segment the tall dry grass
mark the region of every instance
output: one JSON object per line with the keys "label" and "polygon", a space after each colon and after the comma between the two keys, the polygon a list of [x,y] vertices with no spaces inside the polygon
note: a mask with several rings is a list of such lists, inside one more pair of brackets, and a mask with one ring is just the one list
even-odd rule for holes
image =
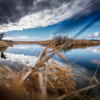
{"label": "tall dry grass", "polygon": [[[62,45],[67,43],[67,45],[64,45],[66,46],[62,49],[69,49],[67,48],[71,49],[69,48],[74,48],[86,46],[93,46],[100,45],[100,41],[96,41],[86,40],[78,40],[70,39],[66,37],[57,37],[51,40],[41,41],[35,43],[45,46],[49,45],[49,44],[54,42],[52,41],[55,41],[51,48],[60,48]],[[68,46],[68,44],[69,44],[69,45]]]}
{"label": "tall dry grass", "polygon": [[4,52],[8,47],[2,47],[4,48],[0,48],[0,52]]}
{"label": "tall dry grass", "polygon": [[8,47],[8,46],[6,42],[0,41],[0,48]]}
{"label": "tall dry grass", "polygon": [[[0,66],[0,100],[77,100],[93,100],[97,99],[98,100],[100,99],[100,95],[96,94],[98,92],[94,92],[100,83],[98,79],[97,81],[96,75],[95,77],[97,70],[95,73],[93,77],[94,78],[87,77],[72,73],[73,68],[71,66],[67,60],[60,52],[64,47],[66,45],[69,45],[70,43],[69,42],[71,41],[68,41],[68,44],[66,43],[61,45],[61,47],[57,49],[57,48],[51,51],[47,48],[53,47],[59,43],[55,43],[56,40],[52,42],[46,47],[41,56],[35,65],[33,69],[30,65],[30,67],[27,66],[28,61],[24,67],[23,65],[23,70],[19,70],[15,72],[6,66]],[[80,89],[76,90],[77,84],[73,81],[76,79],[72,80],[73,79],[71,78],[75,76],[80,77],[85,79],[89,81],[90,82],[89,86],[82,89]],[[61,67],[63,66],[58,65],[55,61],[49,59],[55,55],[56,54],[57,54],[67,63],[66,66]],[[94,91],[89,95],[87,95],[87,91],[92,88],[94,88]],[[81,92],[85,91],[86,91],[84,95],[81,95]],[[52,53],[49,53],[50,52]]]}

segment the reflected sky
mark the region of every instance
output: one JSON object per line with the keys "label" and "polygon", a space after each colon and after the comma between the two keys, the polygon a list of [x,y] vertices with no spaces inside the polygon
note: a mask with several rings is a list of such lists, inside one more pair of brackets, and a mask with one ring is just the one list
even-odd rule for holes
{"label": "reflected sky", "polygon": [[40,51],[40,56],[45,47],[35,44],[26,44],[28,45],[24,44],[19,44],[21,45],[14,45],[13,47],[9,47],[5,52],[7,53],[20,54],[28,55],[33,56],[37,56]]}
{"label": "reflected sky", "polygon": [[[92,76],[96,69],[98,65],[98,62],[100,62],[100,52],[99,54],[100,50],[100,46],[96,46],[92,47],[88,47],[85,49],[80,48],[76,49],[72,49],[68,51],[64,51],[60,52],[63,53],[61,54],[65,56],[64,57],[73,65],[71,66],[76,66],[76,65],[80,67],[78,68],[83,68],[83,67],[89,71],[90,71],[93,73],[89,76]],[[60,56],[55,56],[57,57],[54,57],[54,59],[64,63],[66,62],[62,61],[64,60],[59,57]],[[100,75],[100,68],[99,68],[97,73]],[[92,62],[95,60],[97,63]]]}
{"label": "reflected sky", "polygon": [[94,47],[90,47],[86,49],[89,50],[93,52],[94,53],[100,53],[100,46],[96,46]]}

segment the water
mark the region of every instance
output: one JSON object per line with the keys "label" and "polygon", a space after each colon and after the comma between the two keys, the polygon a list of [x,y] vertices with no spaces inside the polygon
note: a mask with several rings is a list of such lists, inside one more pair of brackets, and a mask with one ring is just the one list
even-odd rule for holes
{"label": "water", "polygon": [[[88,47],[84,49],[83,48],[73,49],[65,51],[60,52],[65,56],[65,58],[73,65],[71,66],[75,67],[73,71],[75,73],[80,74],[86,76],[93,77],[94,74],[96,70],[98,65],[100,62],[100,46],[95,46],[91,47]],[[34,44],[30,44],[26,45],[21,44],[19,45],[14,45],[13,47],[9,47],[6,49],[0,51],[1,52],[0,65],[6,65],[14,70],[15,68],[21,66],[19,67],[23,66],[29,62],[31,64],[27,64],[33,66],[33,68],[35,64],[38,59],[37,55],[39,55],[40,56],[42,52],[45,48],[45,47],[38,45]],[[79,83],[84,84],[82,85],[80,86],[83,87],[88,83],[86,81],[82,80],[79,78],[78,78],[75,80]],[[53,56],[53,59],[59,62],[65,63],[59,56],[55,56],[54,58]],[[97,78],[100,79],[100,68],[99,68],[96,75]]]}

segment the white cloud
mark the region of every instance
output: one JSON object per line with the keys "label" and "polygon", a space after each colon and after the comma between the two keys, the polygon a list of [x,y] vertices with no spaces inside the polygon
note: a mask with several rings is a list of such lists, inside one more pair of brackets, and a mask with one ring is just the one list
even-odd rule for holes
{"label": "white cloud", "polygon": [[50,38],[44,38],[40,40],[51,40],[55,37],[57,36],[51,34],[49,37]]}
{"label": "white cloud", "polygon": [[72,38],[72,36],[68,36],[68,38]]}
{"label": "white cloud", "polygon": [[56,36],[51,34],[51,37],[50,35],[49,40],[53,39],[53,38]]}
{"label": "white cloud", "polygon": [[3,38],[3,40],[13,40],[15,38],[10,37],[7,37]]}
{"label": "white cloud", "polygon": [[50,38],[44,38],[40,40],[51,40],[56,37],[59,36],[64,36],[68,35],[63,33],[60,33],[53,35],[52,34],[48,37]]}
{"label": "white cloud", "polygon": [[100,31],[98,32],[96,32],[92,35],[85,35],[86,38],[92,38],[90,37],[94,38],[100,36]]}
{"label": "white cloud", "polygon": [[6,37],[2,39],[4,40],[16,40],[23,39],[27,39],[28,37],[24,35],[25,36],[13,37]]}
{"label": "white cloud", "polygon": [[86,15],[90,13],[91,11],[91,9],[84,10],[87,8],[89,8],[87,7],[91,5],[90,4],[91,0],[76,0],[72,3],[74,4],[70,7],[68,6],[70,6],[70,2],[66,4],[65,2],[65,4],[61,4],[61,6],[57,8],[51,9],[46,9],[42,11],[32,14],[25,16],[18,21],[20,22],[10,22],[7,24],[0,25],[0,32],[4,32],[16,30],[20,30],[32,28],[43,27],[47,27],[45,26],[52,25],[58,23],[67,19],[67,20],[73,16],[77,14],[80,15]]}

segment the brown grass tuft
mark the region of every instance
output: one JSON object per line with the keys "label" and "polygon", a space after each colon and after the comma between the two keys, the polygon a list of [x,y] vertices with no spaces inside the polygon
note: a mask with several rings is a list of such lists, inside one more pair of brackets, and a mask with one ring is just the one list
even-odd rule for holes
{"label": "brown grass tuft", "polygon": [[8,46],[5,42],[1,41],[0,42],[0,48],[8,47]]}

